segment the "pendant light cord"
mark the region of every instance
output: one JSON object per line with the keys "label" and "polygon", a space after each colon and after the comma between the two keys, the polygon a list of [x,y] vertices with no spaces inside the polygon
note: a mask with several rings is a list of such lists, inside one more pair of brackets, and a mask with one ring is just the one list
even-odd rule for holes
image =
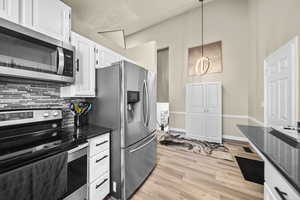
{"label": "pendant light cord", "polygon": [[202,57],[204,57],[204,0],[199,0],[203,3],[201,3],[202,15],[202,32],[201,30],[202,34]]}

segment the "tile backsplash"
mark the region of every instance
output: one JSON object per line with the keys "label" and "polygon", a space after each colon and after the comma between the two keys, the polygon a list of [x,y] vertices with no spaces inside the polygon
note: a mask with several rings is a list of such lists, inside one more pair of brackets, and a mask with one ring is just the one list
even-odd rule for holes
{"label": "tile backsplash", "polygon": [[58,108],[63,110],[64,115],[63,126],[73,126],[74,122],[74,118],[68,107],[70,102],[77,102],[85,99],[66,99],[60,97],[60,88],[62,85],[58,84],[36,81],[23,80],[15,79],[10,79],[0,78],[0,110],[23,109],[46,108]]}

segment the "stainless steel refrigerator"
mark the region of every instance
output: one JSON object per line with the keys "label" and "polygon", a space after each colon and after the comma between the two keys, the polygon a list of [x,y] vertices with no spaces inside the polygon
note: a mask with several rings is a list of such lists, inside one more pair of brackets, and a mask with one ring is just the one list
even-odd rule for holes
{"label": "stainless steel refrigerator", "polygon": [[109,127],[113,129],[111,136],[111,190],[112,196],[116,199],[129,199],[134,193],[144,182],[156,165],[156,149],[157,145],[155,132],[156,128],[156,74],[148,71],[141,67],[126,61],[121,61],[109,67],[98,69],[96,71],[96,91],[97,97],[92,101],[93,105],[93,109],[89,116],[89,123]]}

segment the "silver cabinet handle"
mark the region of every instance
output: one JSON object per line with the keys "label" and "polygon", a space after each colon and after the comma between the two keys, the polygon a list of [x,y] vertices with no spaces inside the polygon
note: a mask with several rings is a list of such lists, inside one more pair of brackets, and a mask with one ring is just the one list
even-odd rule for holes
{"label": "silver cabinet handle", "polygon": [[96,185],[96,189],[97,189],[107,181],[108,181],[107,177],[105,180],[104,178],[104,182],[103,180],[100,184]]}
{"label": "silver cabinet handle", "polygon": [[284,192],[283,192],[277,187],[273,188],[275,189],[279,196],[280,196],[281,200],[287,200],[286,196],[288,196],[288,194]]}
{"label": "silver cabinet handle", "polygon": [[96,143],[96,147],[100,146],[108,142],[108,140],[105,141],[97,144]]}
{"label": "silver cabinet handle", "polygon": [[97,163],[108,157],[108,155],[106,155],[101,158],[97,160],[96,159],[96,163]]}

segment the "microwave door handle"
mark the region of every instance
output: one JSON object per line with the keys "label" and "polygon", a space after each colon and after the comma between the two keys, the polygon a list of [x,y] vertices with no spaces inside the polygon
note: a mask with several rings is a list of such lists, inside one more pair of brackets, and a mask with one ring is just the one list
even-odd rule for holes
{"label": "microwave door handle", "polygon": [[64,53],[62,48],[61,47],[57,47],[58,60],[57,67],[57,73],[58,75],[62,75],[64,70]]}

